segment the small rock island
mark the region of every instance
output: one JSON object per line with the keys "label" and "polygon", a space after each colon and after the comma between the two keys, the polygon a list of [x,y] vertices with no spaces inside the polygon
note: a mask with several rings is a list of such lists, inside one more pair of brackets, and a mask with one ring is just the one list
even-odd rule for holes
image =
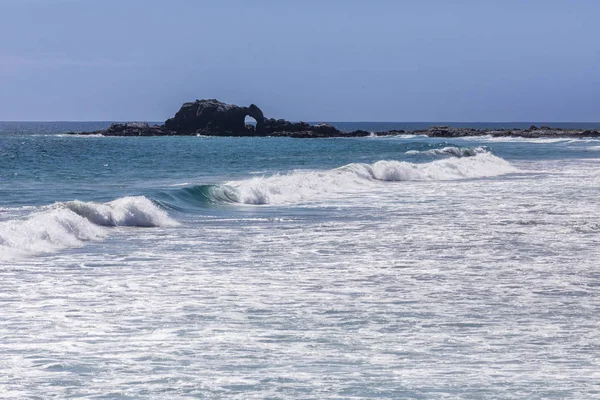
{"label": "small rock island", "polygon": [[[446,138],[474,136],[494,136],[531,138],[584,137],[600,137],[600,130],[582,130],[532,126],[528,129],[500,129],[496,130],[486,129],[460,128],[444,126],[436,126],[423,130],[406,131],[396,130],[381,132],[371,132],[360,130],[344,132],[327,123],[313,125],[303,122],[292,122],[282,119],[266,118],[262,110],[254,104],[244,107],[224,103],[214,99],[184,103],[176,114],[162,125],[150,125],[144,122],[117,123],[104,130],[91,132],[69,133],[85,135],[124,136],[232,136],[236,137],[259,136],[291,137],[296,138],[364,137],[369,136],[389,136],[403,134],[426,135],[430,137],[442,137]],[[248,116],[256,119],[256,125],[245,124]]]}

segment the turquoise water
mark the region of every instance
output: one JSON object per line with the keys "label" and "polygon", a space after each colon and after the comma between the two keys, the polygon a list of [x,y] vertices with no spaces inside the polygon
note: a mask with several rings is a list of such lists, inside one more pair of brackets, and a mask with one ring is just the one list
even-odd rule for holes
{"label": "turquoise water", "polygon": [[[501,138],[432,139],[420,136],[344,139],[162,137],[140,138],[62,136],[74,124],[1,123],[0,142],[0,398],[314,398],[594,398],[599,396],[599,260],[600,140],[505,139]],[[106,123],[78,124],[84,129],[101,129]]]}

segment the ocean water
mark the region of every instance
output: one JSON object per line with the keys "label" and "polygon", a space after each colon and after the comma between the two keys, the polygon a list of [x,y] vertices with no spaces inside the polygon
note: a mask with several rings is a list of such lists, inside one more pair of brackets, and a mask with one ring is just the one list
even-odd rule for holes
{"label": "ocean water", "polygon": [[[478,138],[436,139],[419,136],[343,139],[169,137],[133,138],[69,136],[60,133],[73,129],[73,123],[2,123],[0,131],[0,399],[147,399],[415,399],[600,398],[600,140]],[[106,123],[80,124],[86,130],[100,129]]]}

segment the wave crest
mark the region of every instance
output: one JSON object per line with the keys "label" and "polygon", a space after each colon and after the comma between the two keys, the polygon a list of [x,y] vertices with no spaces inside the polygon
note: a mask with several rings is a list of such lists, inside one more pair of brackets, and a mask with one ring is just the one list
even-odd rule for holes
{"label": "wave crest", "polygon": [[203,193],[212,202],[230,202],[246,204],[282,204],[310,200],[329,193],[340,194],[347,192],[361,190],[380,181],[392,182],[403,181],[439,181],[492,177],[518,171],[511,164],[487,151],[483,151],[469,157],[456,157],[437,160],[427,163],[416,163],[382,160],[371,164],[355,163],[331,170],[321,171],[295,171],[285,175],[277,175],[230,182],[221,186],[206,186]]}
{"label": "wave crest", "polygon": [[67,248],[78,247],[89,241],[102,239],[109,233],[105,227],[125,226],[142,227],[163,227],[177,225],[176,221],[172,220],[167,213],[158,207],[150,200],[144,197],[123,197],[108,203],[101,203],[74,201],[56,204],[40,208],[21,219],[14,219],[0,222],[0,261],[8,261],[28,256],[55,252]]}
{"label": "wave crest", "polygon": [[102,226],[164,227],[177,225],[177,223],[168,216],[167,212],[156,206],[152,201],[147,198],[142,196],[136,197],[123,197],[108,203],[81,202],[77,200],[64,203],[60,205],[87,219],[94,224]]}
{"label": "wave crest", "polygon": [[55,209],[36,213],[23,220],[8,220],[0,223],[0,261],[7,261],[27,256],[52,252],[71,247],[77,247],[86,241],[101,239],[106,236],[106,231],[101,227],[92,223],[86,219],[69,210],[63,209]]}
{"label": "wave crest", "polygon": [[434,156],[445,155],[457,157],[472,157],[479,154],[488,153],[491,151],[486,147],[482,146],[477,147],[465,148],[450,146],[441,148],[437,149],[432,149],[424,151],[411,150],[406,152],[407,155],[427,155]]}

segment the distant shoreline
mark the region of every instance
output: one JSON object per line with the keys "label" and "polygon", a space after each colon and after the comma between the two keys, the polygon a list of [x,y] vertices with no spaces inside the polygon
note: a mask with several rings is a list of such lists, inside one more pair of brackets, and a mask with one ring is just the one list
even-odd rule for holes
{"label": "distant shoreline", "polygon": [[[329,137],[381,136],[402,135],[423,135],[433,137],[461,137],[474,136],[541,138],[564,138],[597,137],[600,130],[600,123],[493,123],[488,122],[472,123],[406,122],[333,122],[329,124],[338,129],[340,133]],[[109,121],[85,121],[81,122],[69,121],[0,122],[0,135],[23,134],[64,134],[122,136],[151,136],[132,132],[128,134],[107,134],[107,130],[113,123]],[[252,135],[250,136],[300,137],[304,135],[300,132],[294,133],[278,133],[270,135]],[[187,133],[180,136],[192,136],[196,133]],[[164,136],[178,136],[175,132]],[[306,137],[315,137],[309,131]],[[353,135],[357,130],[361,135]],[[531,125],[535,125],[535,129],[531,129]]]}
{"label": "distant shoreline", "polygon": [[66,132],[72,135],[90,135],[132,137],[173,136],[209,136],[232,137],[275,137],[306,138],[346,138],[369,137],[384,137],[405,135],[424,136],[434,138],[447,138],[480,137],[488,136],[493,137],[534,138],[600,138],[600,129],[566,129],[547,126],[539,127],[535,126],[525,129],[490,129],[460,128],[445,126],[433,126],[427,129],[405,130],[371,131],[359,130],[321,134],[312,130],[292,132],[283,131],[270,134],[250,134],[246,135],[232,134],[190,133],[165,132],[156,127],[148,126],[147,130],[137,127],[130,129],[124,129],[114,132],[107,130],[84,132]]}
{"label": "distant shoreline", "polygon": [[[143,122],[116,123],[105,129],[91,131],[69,132],[69,134],[115,136],[206,136],[320,138],[386,136],[392,136],[405,134],[447,138],[477,136],[542,138],[564,137],[568,138],[589,137],[600,137],[600,126],[590,129],[579,129],[568,127],[566,122],[562,127],[540,126],[532,125],[526,128],[470,128],[441,125],[424,128],[414,127],[416,129],[386,129],[384,122],[381,130],[373,130],[361,129],[345,130],[328,123],[311,124],[303,122],[292,122],[282,119],[266,118],[262,110],[254,104],[247,107],[224,103],[214,99],[207,99],[184,103],[174,117],[166,120],[162,125]],[[249,124],[245,121],[250,117],[256,124]],[[342,125],[352,125],[352,123],[338,123]]]}

